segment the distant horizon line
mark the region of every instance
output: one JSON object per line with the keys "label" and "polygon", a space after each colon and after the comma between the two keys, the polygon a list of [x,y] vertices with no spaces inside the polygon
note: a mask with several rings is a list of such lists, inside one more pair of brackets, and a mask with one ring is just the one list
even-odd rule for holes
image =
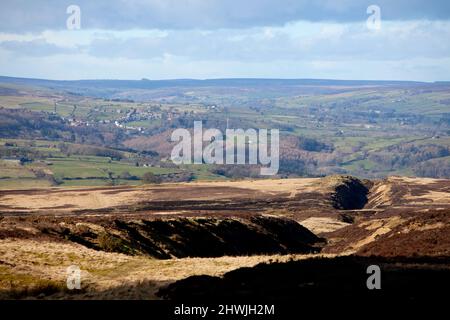
{"label": "distant horizon line", "polygon": [[0,79],[10,78],[8,79],[26,80],[49,81],[80,82],[78,81],[150,81],[190,81],[211,81],[234,80],[245,80],[250,81],[255,80],[278,81],[276,80],[287,81],[323,81],[346,82],[382,82],[391,83],[395,82],[402,83],[419,83],[428,84],[445,83],[450,82],[450,80],[420,81],[422,80],[406,80],[366,79],[349,79],[327,78],[288,78],[278,77],[280,78],[272,77],[228,77],[206,78],[184,78],[156,79],[152,79],[145,77],[138,79],[114,78],[96,78],[64,79],[60,79],[37,77],[9,76],[11,75],[0,75]]}

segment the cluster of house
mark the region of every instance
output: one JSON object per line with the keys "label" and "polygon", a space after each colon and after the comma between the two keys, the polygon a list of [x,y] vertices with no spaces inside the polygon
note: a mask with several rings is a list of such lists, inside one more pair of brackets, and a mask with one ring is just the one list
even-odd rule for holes
{"label": "cluster of house", "polygon": [[[93,126],[97,124],[112,124],[116,127],[132,131],[143,132],[145,128],[127,125],[127,123],[139,121],[154,120],[161,119],[171,121],[182,116],[183,113],[175,109],[166,110],[162,111],[159,107],[135,108],[127,109],[119,108],[111,110],[112,105],[106,106],[97,106],[92,109],[91,112],[114,112],[121,115],[116,119],[89,120],[76,118],[75,115],[76,105],[72,113],[67,117],[61,117],[64,121],[68,121],[71,126]],[[215,105],[208,105],[205,109],[217,111],[218,107]],[[55,106],[55,114],[56,112],[56,104]],[[190,112],[194,114],[194,111]]]}

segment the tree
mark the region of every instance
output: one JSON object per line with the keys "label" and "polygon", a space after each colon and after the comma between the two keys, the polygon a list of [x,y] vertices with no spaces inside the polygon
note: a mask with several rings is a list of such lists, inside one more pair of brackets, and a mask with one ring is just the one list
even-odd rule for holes
{"label": "tree", "polygon": [[123,171],[125,172],[122,172],[119,176],[120,179],[124,179],[127,180],[131,179],[132,176],[131,175],[128,171]]}
{"label": "tree", "polygon": [[122,172],[119,176],[120,179],[127,180],[139,180],[138,176],[132,175],[127,171],[123,171],[125,172]]}
{"label": "tree", "polygon": [[142,177],[143,182],[146,183],[150,183],[154,184],[161,183],[162,181],[161,177],[160,177],[156,175],[151,172],[146,172]]}

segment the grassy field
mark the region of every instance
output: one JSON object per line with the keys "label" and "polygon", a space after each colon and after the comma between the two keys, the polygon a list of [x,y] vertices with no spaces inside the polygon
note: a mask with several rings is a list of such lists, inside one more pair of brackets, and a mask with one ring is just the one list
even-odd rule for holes
{"label": "grassy field", "polygon": [[[134,160],[135,154],[128,152],[123,152],[125,158],[119,161],[106,156],[68,155],[60,151],[57,143],[53,141],[16,139],[1,139],[0,146],[12,150],[26,150],[38,154],[40,158],[30,162],[20,163],[18,159],[0,159],[0,188],[26,188],[50,186],[56,182],[62,186],[87,186],[121,184],[137,185],[142,184],[141,178],[145,173],[150,172],[156,175],[164,175],[182,172],[182,169],[137,166]],[[124,175],[132,177],[126,179],[120,178]],[[4,147],[6,142],[13,146]],[[206,175],[200,169],[199,174]]]}
{"label": "grassy field", "polygon": [[[15,150],[19,152],[29,152],[38,157],[34,161],[22,163],[17,158],[5,159],[0,159],[0,189],[46,187],[54,185],[63,186],[95,186],[118,185],[139,185],[143,184],[142,178],[145,173],[149,172],[157,176],[164,176],[176,174],[191,174],[193,180],[224,180],[228,178],[212,173],[210,165],[184,165],[177,167],[164,167],[164,164],[149,166],[144,166],[145,160],[135,153],[122,151],[123,158],[119,160],[106,156],[99,156],[79,154],[68,154],[61,151],[61,143],[55,141],[19,139],[0,139],[0,150]],[[78,147],[83,145],[67,143],[63,145]],[[141,163],[138,167],[135,162]]]}
{"label": "grassy field", "polygon": [[70,156],[71,157],[59,158],[48,158],[47,160],[51,162],[50,170],[52,171],[57,178],[87,178],[91,177],[96,178],[108,178],[108,173],[112,173],[114,175],[119,175],[124,172],[128,172],[130,175],[141,176],[148,171],[158,175],[179,172],[179,170],[174,169],[151,167],[138,167],[134,166],[130,163],[126,163],[118,161],[114,161],[106,157],[92,157]]}
{"label": "grassy field", "polygon": [[[191,128],[193,121],[204,120],[204,127],[229,128],[279,129],[281,140],[285,145],[281,157],[299,163],[287,165],[289,172],[282,174],[313,176],[345,173],[371,178],[400,173],[417,174],[419,162],[446,156],[450,147],[449,127],[450,95],[448,88],[439,85],[422,87],[408,86],[365,86],[324,87],[300,94],[294,94],[295,90],[283,88],[268,88],[264,92],[255,88],[235,89],[196,88],[156,89],[147,91],[119,90],[116,98],[96,98],[88,95],[66,93],[50,89],[0,84],[19,93],[0,96],[0,106],[9,109],[24,109],[59,119],[53,113],[56,105],[56,114],[65,118],[61,120],[66,127],[60,132],[50,132],[54,126],[50,125],[43,130],[34,128],[17,135],[12,120],[6,119],[4,137],[30,137],[30,139],[0,139],[0,150],[7,141],[14,143],[0,158],[8,158],[12,152],[29,156],[38,160],[20,167],[2,165],[0,179],[21,179],[20,184],[34,183],[36,170],[45,170],[62,185],[100,185],[120,183],[138,184],[140,180],[120,180],[120,174],[127,174],[141,178],[147,171],[159,175],[187,174],[194,180],[213,180],[241,178],[252,176],[241,172],[239,177],[215,174],[213,166],[203,165],[175,167],[167,159],[173,146],[170,141],[170,134],[177,127]],[[118,151],[124,154],[120,161],[109,157],[85,157],[86,153],[63,152],[58,145],[63,141],[72,141],[101,146],[114,152],[116,148],[133,148],[133,152]],[[319,150],[302,148],[294,139],[312,139],[329,147]],[[144,152],[152,150],[158,153],[150,162],[157,167],[145,167]],[[412,146],[415,155],[398,151]],[[440,170],[434,177],[448,176],[448,170]],[[90,130],[95,133],[85,137],[74,137]],[[133,94],[145,100],[128,100]],[[46,137],[60,141],[44,141]],[[385,165],[377,163],[381,156]],[[13,118],[21,116],[5,113]],[[98,135],[101,139],[89,139]],[[41,138],[33,140],[32,135]]]}

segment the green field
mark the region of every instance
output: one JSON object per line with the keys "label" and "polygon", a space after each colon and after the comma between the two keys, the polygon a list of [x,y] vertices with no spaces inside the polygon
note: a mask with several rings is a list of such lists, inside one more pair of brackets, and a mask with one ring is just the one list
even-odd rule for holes
{"label": "green field", "polygon": [[318,176],[334,174],[350,174],[362,177],[379,178],[392,174],[429,175],[436,177],[450,176],[450,169],[445,159],[450,154],[450,86],[446,84],[386,84],[369,85],[323,85],[289,86],[285,84],[270,86],[179,87],[140,89],[71,88],[71,92],[57,91],[53,88],[0,84],[5,88],[20,90],[20,94],[10,93],[0,97],[1,112],[0,123],[5,129],[0,128],[0,159],[32,159],[22,164],[1,163],[0,179],[7,181],[16,179],[25,184],[34,179],[57,185],[85,185],[140,184],[144,174],[150,172],[167,182],[248,178],[254,176],[253,168],[224,170],[210,165],[175,165],[169,161],[171,147],[170,133],[177,128],[192,129],[194,121],[203,121],[203,128],[266,129],[280,129],[280,163],[288,169],[282,171],[283,176]]}
{"label": "green field", "polygon": [[[143,162],[140,156],[131,152],[123,152],[124,159],[117,160],[110,157],[89,155],[79,155],[75,154],[67,155],[62,152],[54,141],[17,139],[0,139],[0,150],[25,150],[39,156],[39,159],[21,164],[18,159],[0,159],[0,188],[31,188],[49,186],[70,186],[137,185],[143,184],[142,178],[145,173],[149,172],[157,176],[163,177],[168,175],[184,173],[191,173],[194,180],[218,180],[226,178],[211,173],[207,165],[187,165],[179,167],[147,166],[140,165],[136,167],[136,162]],[[68,145],[79,146],[74,144],[64,143]],[[129,176],[125,180],[123,176]]]}

